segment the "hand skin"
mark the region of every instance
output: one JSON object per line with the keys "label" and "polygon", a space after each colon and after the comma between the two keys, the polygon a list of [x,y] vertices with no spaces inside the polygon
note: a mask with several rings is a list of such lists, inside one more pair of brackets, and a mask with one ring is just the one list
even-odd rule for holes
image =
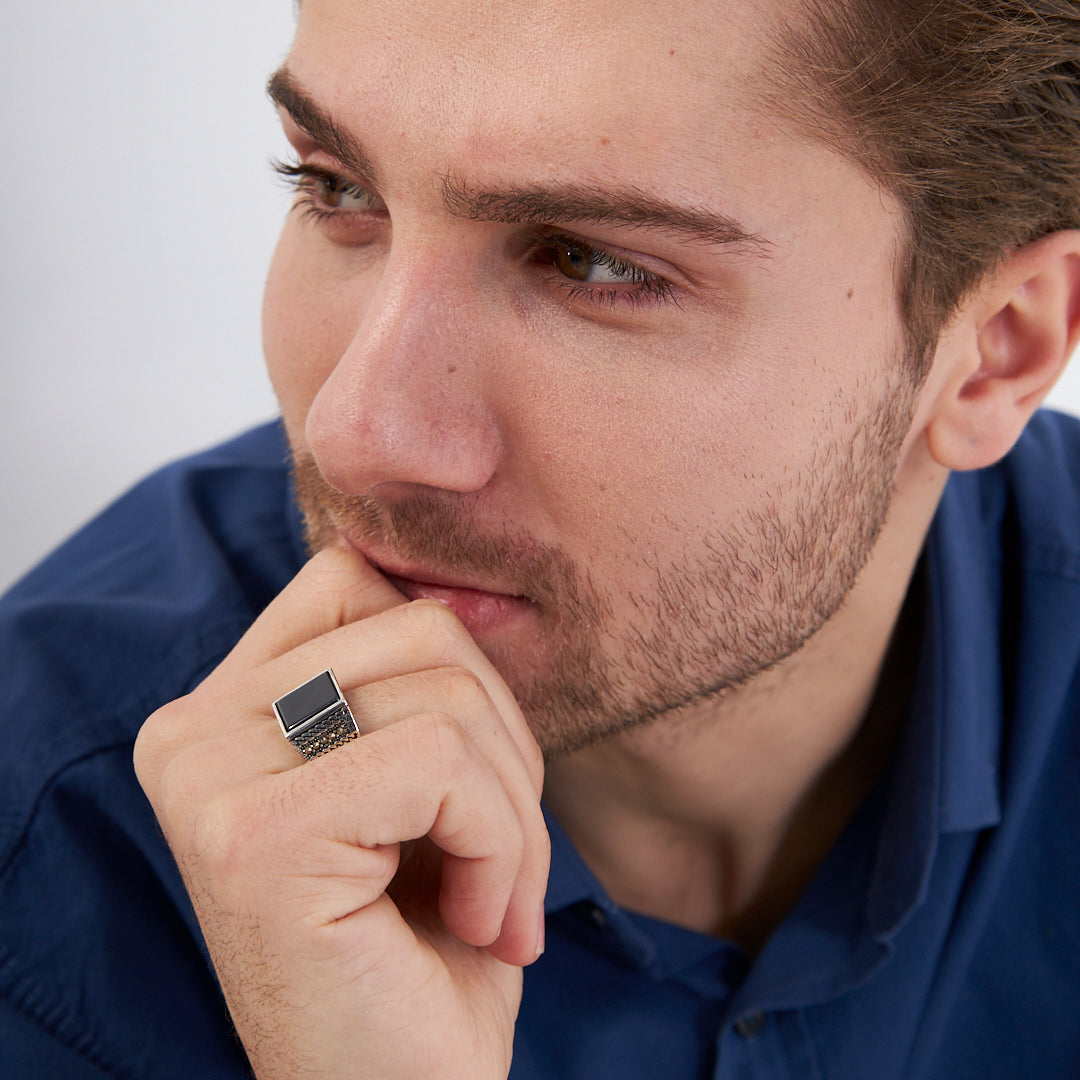
{"label": "hand skin", "polygon": [[[352,549],[333,548],[316,555],[201,686],[148,718],[135,747],[136,770],[186,882],[241,1040],[259,1080],[314,1078],[506,1078],[522,981],[521,966],[534,961],[543,947],[542,908],[550,849],[539,805],[542,757],[508,688],[453,614],[434,601],[408,602]],[[306,763],[281,735],[270,703],[328,666],[333,668],[361,729],[361,738]]]}

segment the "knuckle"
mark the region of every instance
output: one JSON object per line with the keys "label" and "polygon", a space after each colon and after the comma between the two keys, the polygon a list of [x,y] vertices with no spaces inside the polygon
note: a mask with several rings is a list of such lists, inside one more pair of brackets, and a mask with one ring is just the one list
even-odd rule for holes
{"label": "knuckle", "polygon": [[184,718],[186,697],[164,704],[145,720],[136,738],[133,751],[133,762],[137,778],[145,790],[155,786],[161,772],[178,750],[185,730]]}
{"label": "knuckle", "polygon": [[551,839],[542,815],[539,811],[536,816],[539,820],[531,830],[528,840],[528,850],[531,856],[542,869],[541,877],[546,881],[551,855]]}
{"label": "knuckle", "polygon": [[287,844],[291,830],[289,797],[291,776],[269,778],[265,783],[250,783],[222,790],[206,777],[212,772],[219,750],[214,743],[202,743],[178,755],[164,768],[157,786],[156,812],[170,846],[179,861],[195,862],[216,872],[228,872],[247,862],[266,861],[267,842],[282,840]]}
{"label": "knuckle", "polygon": [[517,814],[509,814],[504,824],[506,834],[504,842],[507,846],[507,857],[517,864],[521,863],[526,849],[527,839],[526,829]]}
{"label": "knuckle", "polygon": [[542,789],[545,769],[545,761],[541,750],[537,742],[531,737],[526,740],[521,748],[522,758],[530,778],[537,790]]}
{"label": "knuckle", "polygon": [[335,545],[321,549],[315,553],[302,570],[307,585],[318,597],[332,599],[335,605],[357,585],[357,565],[355,552]]}
{"label": "knuckle", "polygon": [[241,854],[249,848],[244,845],[240,835],[243,830],[238,827],[243,818],[237,814],[236,809],[227,799],[219,797],[206,802],[193,814],[187,837],[186,850],[182,853],[187,863],[197,862],[208,869],[219,872],[216,876],[234,871]]}
{"label": "knuckle", "polygon": [[224,881],[247,878],[249,867],[265,867],[269,862],[265,848],[268,836],[281,837],[281,830],[273,828],[273,814],[263,801],[251,799],[249,792],[235,791],[218,795],[204,802],[192,815],[184,858],[189,862],[195,861],[211,878]]}
{"label": "knuckle", "polygon": [[304,572],[309,576],[328,579],[337,578],[346,573],[352,576],[355,564],[355,559],[352,553],[346,548],[335,545],[331,545],[322,548],[315,552],[305,565]]}
{"label": "knuckle", "polygon": [[197,796],[195,777],[198,773],[189,768],[188,754],[171,760],[163,769],[158,779],[155,804],[158,816],[163,826],[175,828],[187,815]]}
{"label": "knuckle", "polygon": [[429,646],[435,646],[439,652],[449,652],[460,640],[465,631],[461,623],[447,606],[437,601],[426,598],[412,601],[405,607],[404,611],[411,630],[424,639]]}
{"label": "knuckle", "polygon": [[469,756],[469,740],[462,726],[453,715],[437,711],[432,711],[417,714],[404,722],[403,727],[409,753],[421,754],[445,768],[453,770]]}
{"label": "knuckle", "polygon": [[445,667],[426,672],[425,677],[430,689],[443,699],[456,705],[474,707],[486,704],[489,699],[485,688],[478,676],[470,670],[462,667]]}

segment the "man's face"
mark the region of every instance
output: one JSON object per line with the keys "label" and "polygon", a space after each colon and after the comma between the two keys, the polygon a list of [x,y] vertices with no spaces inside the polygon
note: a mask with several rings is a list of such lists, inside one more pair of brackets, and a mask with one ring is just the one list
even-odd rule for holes
{"label": "man's face", "polygon": [[447,601],[510,683],[548,752],[565,751],[671,709],[707,700],[784,659],[836,611],[875,542],[912,410],[893,275],[900,214],[848,161],[771,121],[757,104],[769,11],[756,0],[658,5],[639,0],[511,5],[482,0],[304,0],[296,42],[275,88],[301,170],[299,202],[287,220],[269,277],[265,309],[265,351],[298,465],[299,488],[315,545],[351,541],[408,594]]}

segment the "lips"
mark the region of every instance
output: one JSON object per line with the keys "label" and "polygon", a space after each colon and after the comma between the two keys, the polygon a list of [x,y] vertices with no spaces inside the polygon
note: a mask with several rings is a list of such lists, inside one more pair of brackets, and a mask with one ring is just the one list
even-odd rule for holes
{"label": "lips", "polygon": [[392,565],[390,559],[382,559],[366,551],[361,545],[348,542],[358,551],[408,599],[433,599],[449,607],[465,626],[472,636],[477,637],[504,629],[524,618],[535,617],[536,610],[534,604],[523,596],[479,588],[450,576],[399,565]]}
{"label": "lips", "polygon": [[381,571],[396,588],[411,600],[424,598],[436,600],[450,608],[475,638],[504,628],[535,611],[533,605],[523,597],[460,586],[423,581],[388,573],[380,567]]}

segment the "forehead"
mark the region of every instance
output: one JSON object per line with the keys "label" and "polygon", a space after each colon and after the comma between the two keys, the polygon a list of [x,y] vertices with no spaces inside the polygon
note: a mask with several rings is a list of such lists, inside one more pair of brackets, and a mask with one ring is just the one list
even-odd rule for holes
{"label": "forehead", "polygon": [[395,154],[440,155],[446,168],[470,176],[490,163],[511,160],[554,178],[564,167],[580,178],[584,167],[603,177],[611,165],[637,160],[637,182],[678,190],[690,162],[713,175],[723,164],[733,138],[760,139],[766,118],[752,106],[761,66],[767,5],[736,0],[655,4],[652,0],[549,0],[524,4],[485,0],[304,0],[289,69],[336,116],[356,118],[361,127],[379,129],[397,124]]}

